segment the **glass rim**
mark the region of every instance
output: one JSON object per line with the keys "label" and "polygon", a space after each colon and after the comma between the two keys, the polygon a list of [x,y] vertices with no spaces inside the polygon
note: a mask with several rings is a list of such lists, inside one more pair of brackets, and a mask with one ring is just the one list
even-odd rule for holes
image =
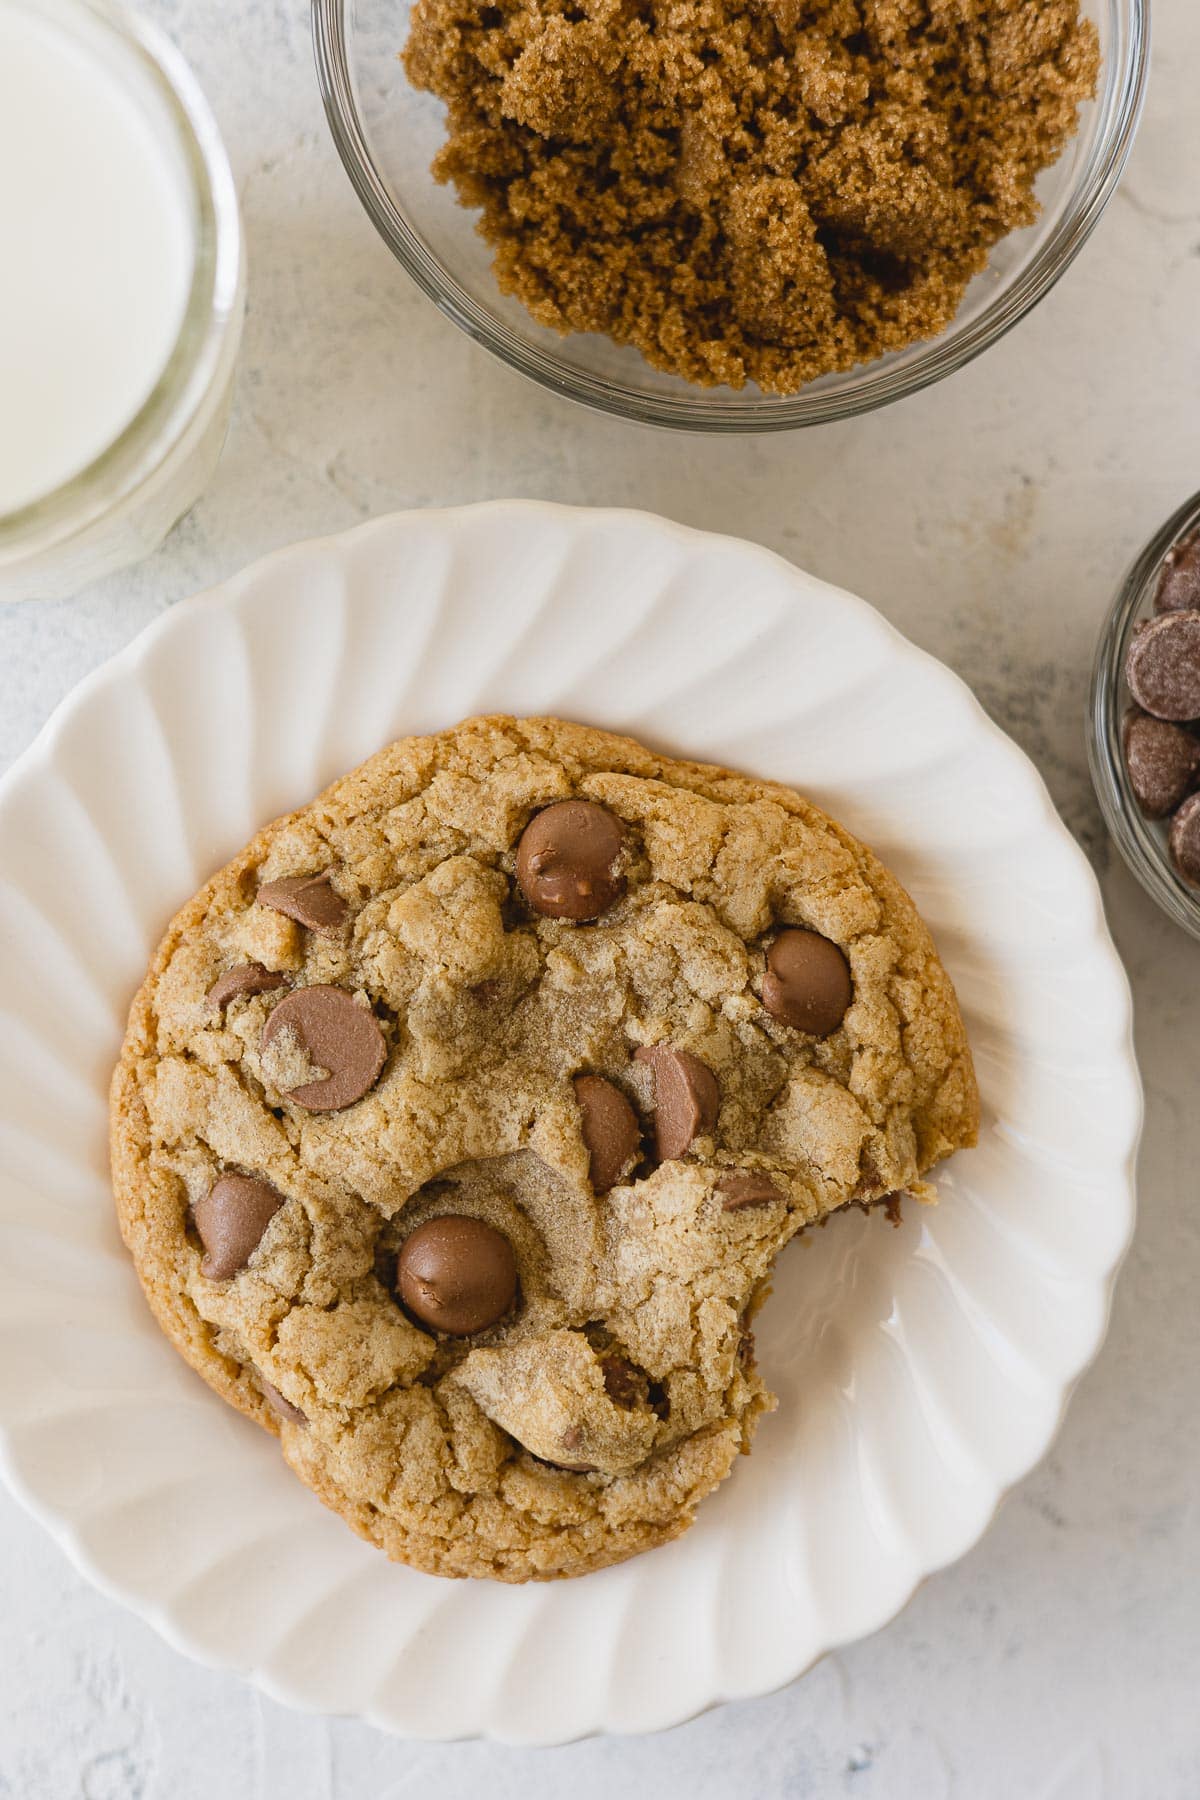
{"label": "glass rim", "polygon": [[1192,890],[1175,871],[1151,821],[1140,810],[1129,782],[1123,754],[1122,725],[1127,704],[1124,694],[1124,662],[1132,627],[1147,606],[1152,606],[1154,591],[1167,554],[1182,540],[1200,528],[1200,492],[1184,503],[1139,553],[1123,579],[1099,637],[1092,671],[1088,752],[1091,774],[1106,826],[1131,872],[1165,913],[1192,936],[1200,940],[1200,890]]}
{"label": "glass rim", "polygon": [[506,364],[542,386],[599,411],[642,424],[702,432],[740,434],[797,429],[860,415],[914,394],[967,364],[1010,331],[1054,286],[1090,237],[1117,185],[1133,143],[1145,98],[1149,68],[1151,0],[1108,0],[1125,11],[1122,28],[1110,52],[1096,105],[1103,108],[1105,123],[1062,219],[1010,286],[950,339],[944,332],[904,366],[863,365],[835,389],[822,391],[819,383],[783,400],[760,395],[711,407],[702,390],[678,395],[639,394],[615,381],[577,369],[550,350],[537,349],[499,317],[476,302],[428,248],[393,201],[368,144],[355,96],[347,49],[347,14],[354,0],[311,0],[312,35],[319,83],[328,124],[343,165],[372,223],[407,273],[447,317]]}
{"label": "glass rim", "polygon": [[234,177],[214,116],[188,64],[165,33],[115,0],[32,0],[47,16],[67,21],[88,16],[121,42],[153,84],[175,130],[196,207],[196,243],[191,285],[175,344],[150,394],[120,434],[72,477],[15,511],[0,514],[0,566],[35,555],[68,541],[133,496],[151,479],[202,412],[221,372],[231,329],[237,324],[245,261]]}

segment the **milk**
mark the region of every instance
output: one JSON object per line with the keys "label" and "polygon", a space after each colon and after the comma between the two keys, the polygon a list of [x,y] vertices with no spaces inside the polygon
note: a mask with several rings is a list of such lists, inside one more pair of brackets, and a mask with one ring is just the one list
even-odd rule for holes
{"label": "milk", "polygon": [[196,210],[164,101],[128,49],[103,30],[66,31],[40,0],[0,0],[0,519],[47,495],[81,472],[118,439],[155,390],[180,336],[193,279]]}

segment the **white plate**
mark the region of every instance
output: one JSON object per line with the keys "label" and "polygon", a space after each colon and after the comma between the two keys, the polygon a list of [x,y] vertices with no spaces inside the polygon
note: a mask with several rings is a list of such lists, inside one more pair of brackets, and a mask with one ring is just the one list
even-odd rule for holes
{"label": "white plate", "polygon": [[[922,1579],[976,1542],[1004,1492],[1046,1452],[1073,1382],[1099,1346],[1134,1211],[1132,1168],[1141,1114],[1127,985],[1105,927],[1096,883],[1032,768],[952,674],[905,641],[868,607],[758,549],[633,514],[499,504],[400,516],[272,556],[204,598],[177,607],[74,693],[0,788],[0,1439],[9,1482],[86,1573],[193,1655],[244,1671],[276,1697],[434,1739],[482,1732],[525,1743],[668,1726],[723,1698],[761,1693],[796,1676],[825,1650],[885,1624]],[[938,1209],[909,1212],[901,1229],[854,1212],[788,1250],[758,1332],[761,1366],[782,1400],[754,1449],[680,1541],[604,1573],[546,1586],[449,1583],[389,1564],[322,1507],[283,1466],[275,1442],[222,1404],[179,1359],[151,1321],[114,1225],[106,1171],[106,1090],[130,997],[168,917],[253,831],[395,736],[495,710],[561,714],[633,733],[655,746],[795,783],[869,841],[914,893],[958,986],[977,1062],[985,1113],[980,1147],[945,1166]]]}

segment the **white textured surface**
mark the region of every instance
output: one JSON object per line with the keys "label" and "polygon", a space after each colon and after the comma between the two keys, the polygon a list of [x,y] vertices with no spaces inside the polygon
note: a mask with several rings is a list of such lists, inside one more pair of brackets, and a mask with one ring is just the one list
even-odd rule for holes
{"label": "white textured surface", "polygon": [[323,134],[300,3],[181,1],[152,7],[193,59],[225,128],[244,193],[253,269],[249,332],[234,439],[209,499],[146,569],[66,606],[0,613],[0,754],[16,754],[67,687],[165,605],[279,543],[397,506],[516,493],[635,505],[757,538],[870,598],[904,630],[958,668],[1039,763],[1064,814],[1100,867],[1115,931],[1135,981],[1140,1055],[1149,1093],[1138,1237],[1118,1293],[1113,1329],[1050,1460],[1011,1500],[978,1550],[926,1586],[896,1624],[776,1697],[726,1708],[660,1739],[535,1752],[407,1747],[362,1727],[305,1721],[182,1659],[80,1581],[37,1527],[2,1499],[5,1583],[0,1625],[0,1793],[39,1800],[396,1800],[412,1795],[601,1799],[624,1789],[683,1797],[852,1795],[870,1800],[1195,1799],[1200,1751],[1195,1695],[1200,1646],[1196,1401],[1200,1385],[1197,1051],[1200,962],[1108,855],[1087,781],[1080,718],[1093,636],[1123,564],[1173,504],[1200,483],[1200,210],[1195,87],[1200,18],[1190,0],[1157,0],[1157,67],[1146,124],[1125,186],[1093,245],[1039,313],[971,370],[894,412],[793,440],[712,445],[636,433],[564,407],[494,367],[407,288],[361,218]]}
{"label": "white textured surface", "polygon": [[[1129,991],[1105,929],[1094,879],[1027,760],[988,720],[957,679],[861,603],[756,548],[632,513],[506,502],[406,513],[269,556],[206,598],[177,607],[79,691],[0,793],[0,1452],[22,1494],[83,1567],[200,1658],[244,1671],[295,1705],[361,1716],[415,1737],[537,1743],[671,1726],[725,1696],[764,1693],[891,1618],[920,1581],[974,1544],[1004,1491],[1040,1458],[1060,1420],[1067,1387],[1095,1353],[1134,1216],[1130,1174],[1142,1103],[1130,1055]],[[292,1478],[272,1440],[232,1416],[188,1374],[141,1303],[108,1203],[105,1093],[126,1006],[169,916],[252,832],[394,737],[488,710],[566,715],[622,727],[665,748],[799,785],[864,834],[906,884],[935,933],[961,998],[982,1092],[979,1148],[938,1171],[943,1203],[890,1229],[882,1218],[842,1217],[781,1260],[756,1330],[760,1362],[781,1400],[750,1458],[682,1541],[585,1580],[517,1588],[440,1582],[381,1562]]]}

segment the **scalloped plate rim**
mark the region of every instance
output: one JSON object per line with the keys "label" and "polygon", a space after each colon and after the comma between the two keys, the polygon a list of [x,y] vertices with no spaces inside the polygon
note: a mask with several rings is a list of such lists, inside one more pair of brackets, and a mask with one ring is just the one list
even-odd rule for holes
{"label": "scalloped plate rim", "polygon": [[936,657],[914,643],[864,598],[808,573],[773,550],[749,540],[687,526],[644,509],[577,506],[538,500],[495,499],[466,505],[407,509],[378,516],[349,528],[276,547],[204,590],[169,604],[125,645],[84,677],[54,707],[30,744],[0,778],[0,807],[30,775],[51,766],[63,725],[96,693],[137,670],[180,619],[203,610],[233,611],[251,603],[258,581],[289,562],[301,563],[372,537],[384,538],[416,521],[438,520],[452,529],[459,519],[502,514],[517,522],[588,520],[597,525],[649,527],[675,540],[683,548],[719,544],[751,559],[766,559],[790,581],[811,583],[883,637],[893,652],[933,674],[966,705],[974,727],[1002,746],[1013,767],[1020,766],[1039,802],[1044,827],[1068,844],[1077,869],[1085,871],[1093,912],[1089,933],[1119,979],[1124,1018],[1120,1047],[1134,1108],[1129,1138],[1120,1167],[1125,1196],[1123,1230],[1112,1258],[1095,1283],[1102,1301],[1093,1338],[1062,1385],[1057,1408],[1026,1466],[1009,1482],[997,1482],[959,1545],[927,1564],[867,1630],[836,1636],[771,1685],[713,1692],[630,1732],[601,1720],[582,1731],[506,1734],[484,1730],[429,1734],[400,1729],[371,1704],[359,1710],[315,1708],[262,1668],[199,1644],[171,1618],[167,1605],[142,1598],[135,1584],[111,1578],[81,1540],[77,1529],[37,1495],[15,1465],[7,1420],[0,1417],[0,1476],[17,1501],[48,1533],[78,1571],[98,1590],[142,1618],[173,1648],[205,1667],[232,1670],[278,1703],[303,1713],[362,1720],[387,1734],[425,1742],[491,1741],[512,1745],[558,1745],[604,1734],[636,1736],[681,1725],[720,1705],[779,1692],[806,1674],[824,1657],[891,1624],[925,1582],[966,1555],[984,1537],[1006,1496],[1041,1463],[1058,1435],[1075,1390],[1101,1350],[1109,1325],[1116,1282],[1132,1241],[1136,1220],[1136,1162],[1144,1119],[1144,1097],[1134,1048],[1131,992],[1127,972],[1110,938],[1097,874],[1059,816],[1042,775],[1028,756],[988,714],[965,681]]}

